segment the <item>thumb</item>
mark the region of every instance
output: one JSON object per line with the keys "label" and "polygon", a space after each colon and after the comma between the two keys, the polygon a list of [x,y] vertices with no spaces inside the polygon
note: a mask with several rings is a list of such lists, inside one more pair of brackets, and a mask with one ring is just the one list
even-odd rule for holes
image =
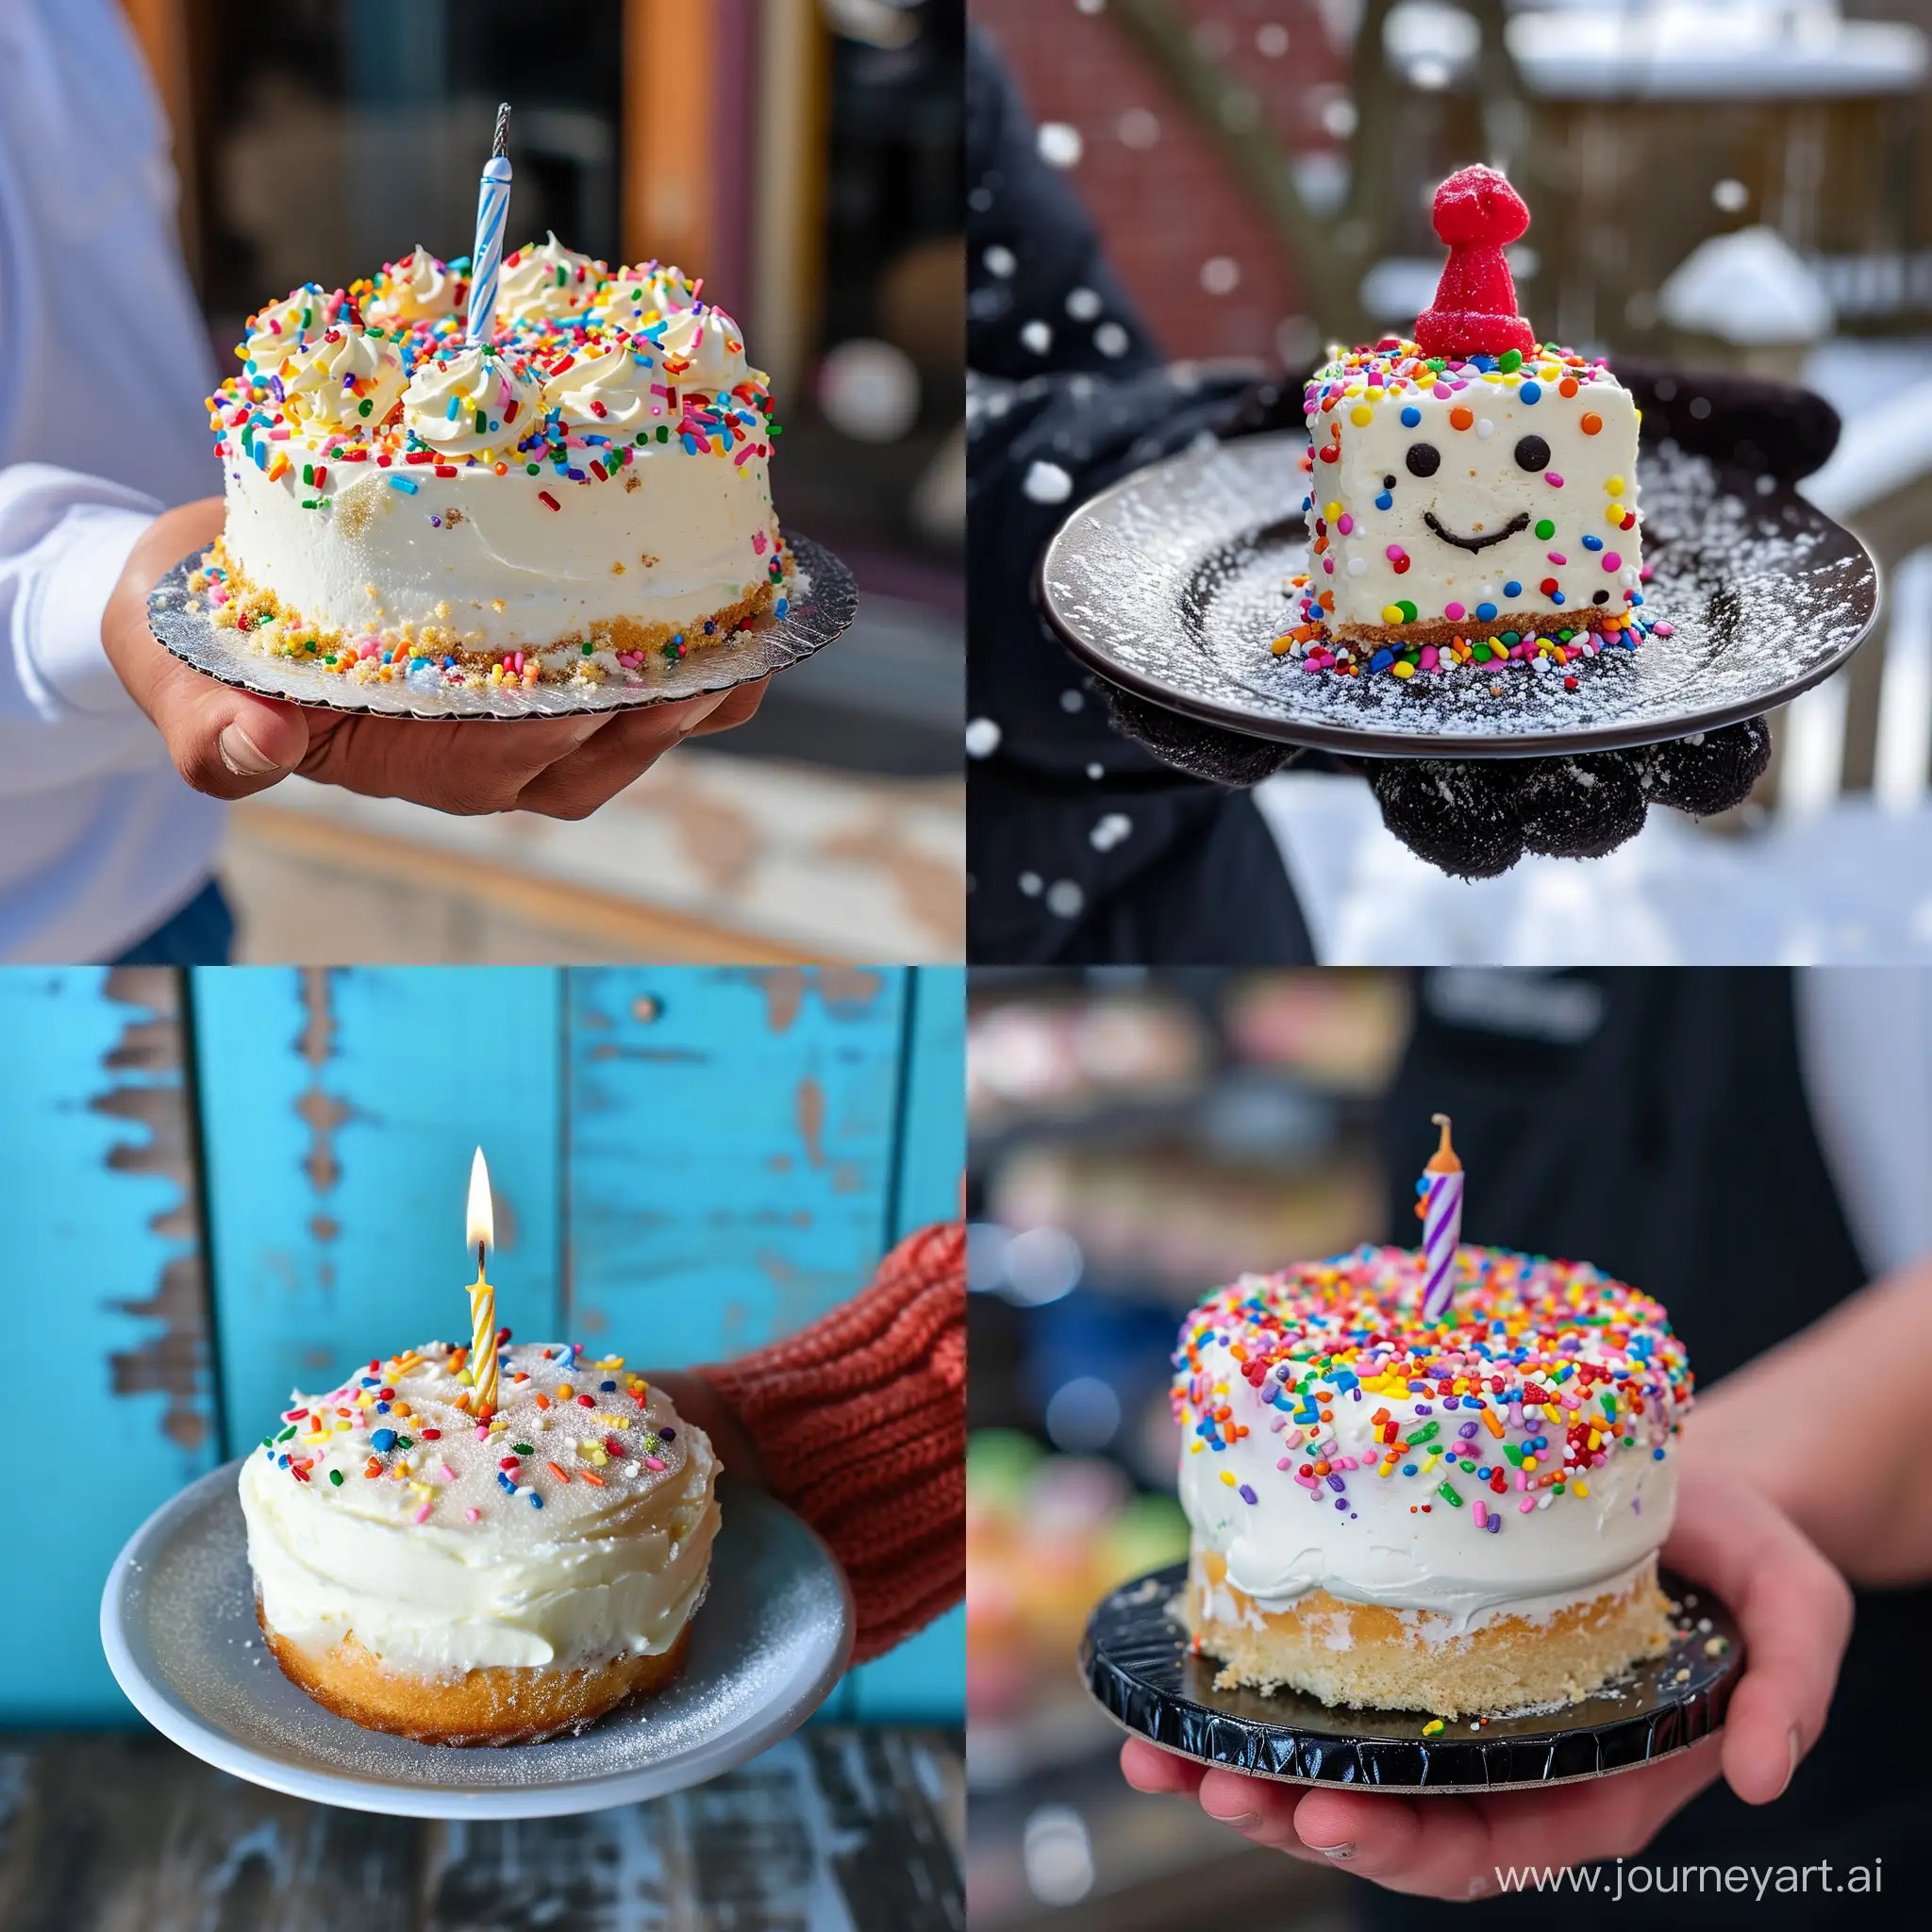
{"label": "thumb", "polygon": [[195,790],[221,799],[239,799],[268,789],[293,771],[308,750],[310,726],[301,708],[231,689],[169,658],[156,669],[145,691],[136,694],[160,732],[180,775]]}

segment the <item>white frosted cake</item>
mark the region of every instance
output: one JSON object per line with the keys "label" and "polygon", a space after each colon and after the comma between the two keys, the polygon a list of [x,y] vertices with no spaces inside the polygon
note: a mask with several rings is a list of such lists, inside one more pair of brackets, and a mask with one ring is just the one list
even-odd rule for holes
{"label": "white frosted cake", "polygon": [[479,1422],[464,1347],[437,1342],[376,1362],[325,1395],[295,1394],[276,1428],[242,1464],[239,1484],[259,1624],[283,1672],[325,1707],[367,1726],[447,1744],[513,1743],[581,1727],[626,1698],[663,1687],[682,1669],[720,1519],[710,1441],[615,1357],[590,1361],[573,1344],[502,1346],[498,1408]]}
{"label": "white frosted cake", "polygon": [[1419,319],[1416,341],[1389,336],[1373,346],[1337,352],[1307,383],[1308,568],[1291,582],[1298,621],[1274,647],[1318,672],[1409,677],[1467,664],[1527,663],[1546,673],[1611,646],[1634,648],[1645,628],[1637,473],[1639,409],[1605,361],[1535,341],[1517,310],[1501,243],[1521,234],[1528,215],[1501,176],[1473,168],[1450,178],[1437,197],[1437,224],[1453,249],[1436,308]]}
{"label": "white frosted cake", "polygon": [[767,378],[748,363],[738,325],[675,269],[653,263],[613,270],[562,247],[555,238],[505,258],[491,341],[466,341],[464,271],[421,250],[343,292],[308,285],[250,318],[237,373],[209,400],[228,506],[225,531],[196,581],[220,623],[241,629],[258,648],[356,678],[459,683],[636,677],[785,604],[787,558],[770,498],[771,406]]}
{"label": "white frosted cake", "polygon": [[1174,1407],[1184,1434],[1178,1488],[1192,1541],[1185,1612],[1196,1649],[1223,1661],[1222,1682],[1298,1689],[1331,1704],[1428,1710],[1445,1718],[1577,1700],[1670,1641],[1669,1607],[1657,1583],[1657,1555],[1672,1525],[1677,1472],[1668,1450],[1692,1395],[1686,1356],[1657,1302],[1585,1265],[1466,1246],[1457,1250],[1450,1312],[1425,1321],[1417,1253],[1376,1247],[1241,1280],[1208,1296],[1185,1324],[1174,1358]]}

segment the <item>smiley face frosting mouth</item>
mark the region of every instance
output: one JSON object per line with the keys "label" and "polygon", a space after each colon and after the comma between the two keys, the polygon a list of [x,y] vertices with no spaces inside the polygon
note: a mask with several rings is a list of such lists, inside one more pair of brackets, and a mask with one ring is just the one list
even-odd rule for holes
{"label": "smiley face frosting mouth", "polygon": [[1433,511],[1425,511],[1423,520],[1433,534],[1445,542],[1472,553],[1479,552],[1522,532],[1529,526],[1530,519],[1527,512],[1520,512],[1494,532],[1473,536],[1457,533],[1444,527]]}

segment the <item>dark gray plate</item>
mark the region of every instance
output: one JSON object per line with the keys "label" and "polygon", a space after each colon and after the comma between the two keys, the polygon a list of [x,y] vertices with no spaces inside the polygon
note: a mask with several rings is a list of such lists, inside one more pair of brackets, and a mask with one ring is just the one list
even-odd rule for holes
{"label": "dark gray plate", "polygon": [[831,553],[808,539],[785,533],[794,561],[786,617],[765,617],[720,641],[691,649],[684,658],[669,663],[653,654],[645,670],[613,673],[600,685],[542,684],[526,691],[452,690],[432,682],[359,685],[331,672],[256,652],[196,608],[187,582],[202,555],[194,552],[168,572],[149,596],[149,623],[154,635],[171,653],[210,677],[265,697],[335,710],[426,719],[517,720],[634,708],[716,692],[791,668],[844,633],[857,612],[857,589],[849,570]]}
{"label": "dark gray plate", "polygon": [[500,1749],[434,1746],[364,1728],[322,1707],[280,1673],[257,1625],[236,1461],[208,1473],[166,1503],[132,1536],[111,1571],[100,1607],[103,1645],[118,1683],[143,1716],[175,1743],[212,1765],[271,1789],[353,1809],[443,1819],[557,1816],[608,1808],[696,1784],[745,1761],[798,1727],[823,1701],[849,1659],[854,1626],[850,1586],[824,1544],[802,1521],[761,1491],[725,1486],[707,1598],[692,1622],[687,1666],[662,1691],[619,1707],[582,1734]]}
{"label": "dark gray plate", "polygon": [[1241,733],[1366,757],[1524,757],[1635,746],[1716,728],[1781,705],[1835,672],[1865,638],[1877,608],[1877,570],[1857,540],[1788,489],[1757,493],[1753,481],[1673,450],[1640,457],[1648,617],[1670,622],[1674,633],[1575,665],[1578,690],[1516,664],[1412,678],[1323,676],[1271,654],[1270,642],[1293,622],[1283,581],[1305,564],[1303,437],[1289,433],[1249,438],[1163,461],[1128,476],[1074,511],[1042,558],[1039,592],[1048,621],[1072,650],[1100,675],[1160,705]]}
{"label": "dark gray plate", "polygon": [[[1168,1610],[1186,1584],[1184,1561],[1119,1588],[1095,1607],[1080,1649],[1081,1667],[1090,1690],[1116,1722],[1174,1754],[1286,1782],[1359,1785],[1395,1791],[1496,1790],[1577,1781],[1637,1767],[1688,1747],[1718,1729],[1742,1663],[1742,1639],[1731,1615],[1707,1591],[1664,1571],[1659,1585],[1693,1623],[1691,1637],[1590,1699],[1553,1712],[1448,1722],[1442,1733],[1424,1739],[1423,1713],[1334,1707],[1297,1693],[1215,1689],[1216,1660],[1189,1655],[1187,1634]],[[1717,1635],[1729,1641],[1718,1657],[1707,1656],[1704,1645]]]}

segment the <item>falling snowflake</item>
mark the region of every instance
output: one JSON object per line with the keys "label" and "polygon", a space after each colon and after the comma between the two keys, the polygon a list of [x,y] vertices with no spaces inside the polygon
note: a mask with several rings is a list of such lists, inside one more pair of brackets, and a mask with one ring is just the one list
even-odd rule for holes
{"label": "falling snowflake", "polygon": [[1044,505],[1059,504],[1068,501],[1073,493],[1074,484],[1071,475],[1059,465],[1037,459],[1029,468],[1023,486],[1024,495],[1031,501]]}
{"label": "falling snowflake", "polygon": [[998,747],[1002,738],[1001,726],[994,721],[985,717],[978,717],[968,722],[965,734],[965,746],[968,756],[974,758],[984,758],[991,756]]}

